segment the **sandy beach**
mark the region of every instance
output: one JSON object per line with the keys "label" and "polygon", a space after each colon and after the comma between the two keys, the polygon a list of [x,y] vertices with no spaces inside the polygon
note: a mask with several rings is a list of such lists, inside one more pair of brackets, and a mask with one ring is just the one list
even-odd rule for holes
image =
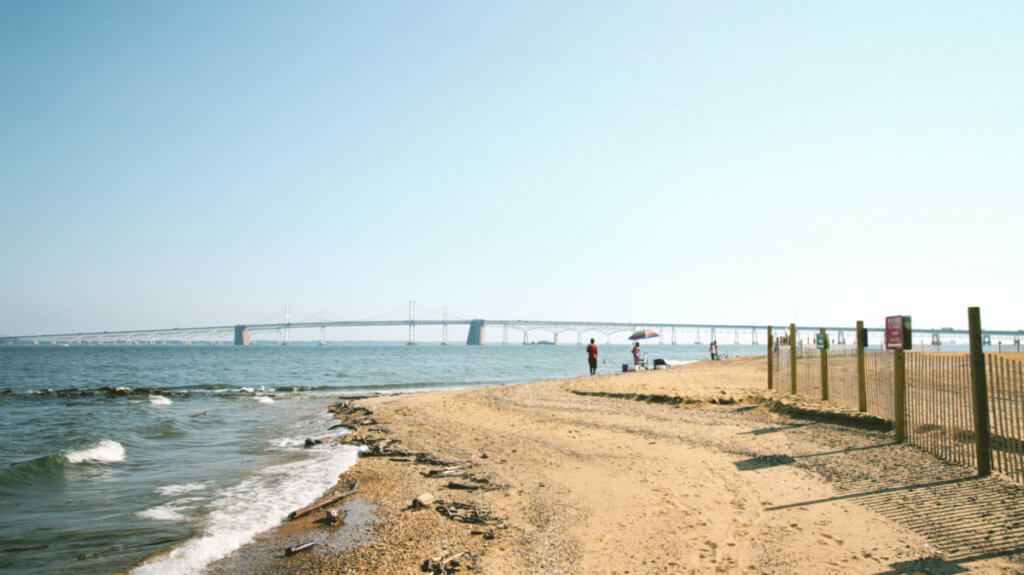
{"label": "sandy beach", "polygon": [[[972,469],[946,464],[914,448],[895,444],[885,424],[873,418],[857,418],[812,402],[796,402],[765,392],[765,358],[737,358],[719,362],[704,361],[665,370],[366,399],[335,405],[339,420],[358,429],[348,440],[370,445],[373,452],[340,478],[334,492],[345,492],[358,481],[358,493],[333,506],[348,516],[341,526],[327,526],[321,510],[276,528],[209,567],[211,573],[419,573],[428,559],[439,560],[434,572],[518,573],[1018,573],[1024,571],[1024,493],[1001,477],[975,478]],[[288,558],[283,549],[310,540],[318,545]],[[412,501],[425,493],[435,500],[418,508]]]}

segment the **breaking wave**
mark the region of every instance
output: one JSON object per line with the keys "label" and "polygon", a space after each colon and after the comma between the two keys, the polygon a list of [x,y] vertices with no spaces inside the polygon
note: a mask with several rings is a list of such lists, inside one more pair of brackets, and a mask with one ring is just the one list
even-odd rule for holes
{"label": "breaking wave", "polygon": [[[249,541],[258,533],[277,525],[288,512],[308,504],[336,483],[340,474],[356,463],[357,449],[352,446],[342,446],[337,448],[321,451],[312,459],[266,467],[256,476],[215,492],[211,510],[204,519],[200,535],[185,542],[168,553],[159,555],[132,570],[132,574],[200,573],[208,563],[225,556]],[[171,520],[171,513],[179,514],[180,506],[171,505],[149,509],[150,517]]]}
{"label": "breaking wave", "polygon": [[70,451],[64,454],[68,462],[75,464],[87,462],[96,462],[103,463],[124,461],[126,456],[124,448],[120,443],[110,440],[103,440],[90,447],[79,450]]}

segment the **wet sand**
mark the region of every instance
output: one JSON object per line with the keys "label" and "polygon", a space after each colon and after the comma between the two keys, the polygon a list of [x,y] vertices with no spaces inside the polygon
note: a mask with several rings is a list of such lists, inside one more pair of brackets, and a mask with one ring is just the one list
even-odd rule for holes
{"label": "wet sand", "polygon": [[[359,493],[339,508],[350,510],[349,523],[335,528],[316,522],[322,512],[285,524],[210,567],[213,573],[419,573],[424,560],[459,554],[460,572],[505,573],[695,573],[718,572],[781,573],[1014,573],[1024,572],[1024,493],[1001,478],[975,479],[970,469],[946,464],[916,449],[892,443],[892,435],[873,422],[833,417],[815,416],[813,402],[802,402],[799,416],[781,414],[765,390],[764,358],[737,358],[719,362],[701,362],[667,370],[368,399],[353,402],[372,411],[372,416],[358,410],[338,416],[360,429],[352,438],[391,449],[390,455],[366,457],[342,476],[336,489],[343,492],[359,479]],[[309,539],[319,545],[292,557],[284,557],[284,548]],[[428,493],[444,503],[412,510],[413,498]],[[446,488],[451,481],[477,484],[481,489],[469,491]],[[459,477],[427,477],[423,474],[448,467]]]}

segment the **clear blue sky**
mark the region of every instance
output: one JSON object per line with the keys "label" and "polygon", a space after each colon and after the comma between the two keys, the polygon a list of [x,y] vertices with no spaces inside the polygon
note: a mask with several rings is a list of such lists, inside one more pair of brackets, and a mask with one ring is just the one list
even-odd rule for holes
{"label": "clear blue sky", "polygon": [[881,324],[884,315],[908,312],[919,327],[966,326],[966,306],[981,305],[986,327],[1024,328],[1021,218],[1024,204],[1024,2],[577,2],[42,2],[0,3],[0,334],[235,323],[268,317],[289,303],[302,313],[364,318],[417,299],[424,316],[443,305],[480,317],[746,323]]}

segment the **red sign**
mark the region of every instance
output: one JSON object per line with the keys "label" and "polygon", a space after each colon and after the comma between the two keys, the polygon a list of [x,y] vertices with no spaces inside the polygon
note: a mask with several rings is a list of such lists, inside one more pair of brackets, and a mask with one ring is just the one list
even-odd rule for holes
{"label": "red sign", "polygon": [[903,350],[911,348],[911,343],[910,316],[890,316],[885,318],[885,346],[887,350]]}

